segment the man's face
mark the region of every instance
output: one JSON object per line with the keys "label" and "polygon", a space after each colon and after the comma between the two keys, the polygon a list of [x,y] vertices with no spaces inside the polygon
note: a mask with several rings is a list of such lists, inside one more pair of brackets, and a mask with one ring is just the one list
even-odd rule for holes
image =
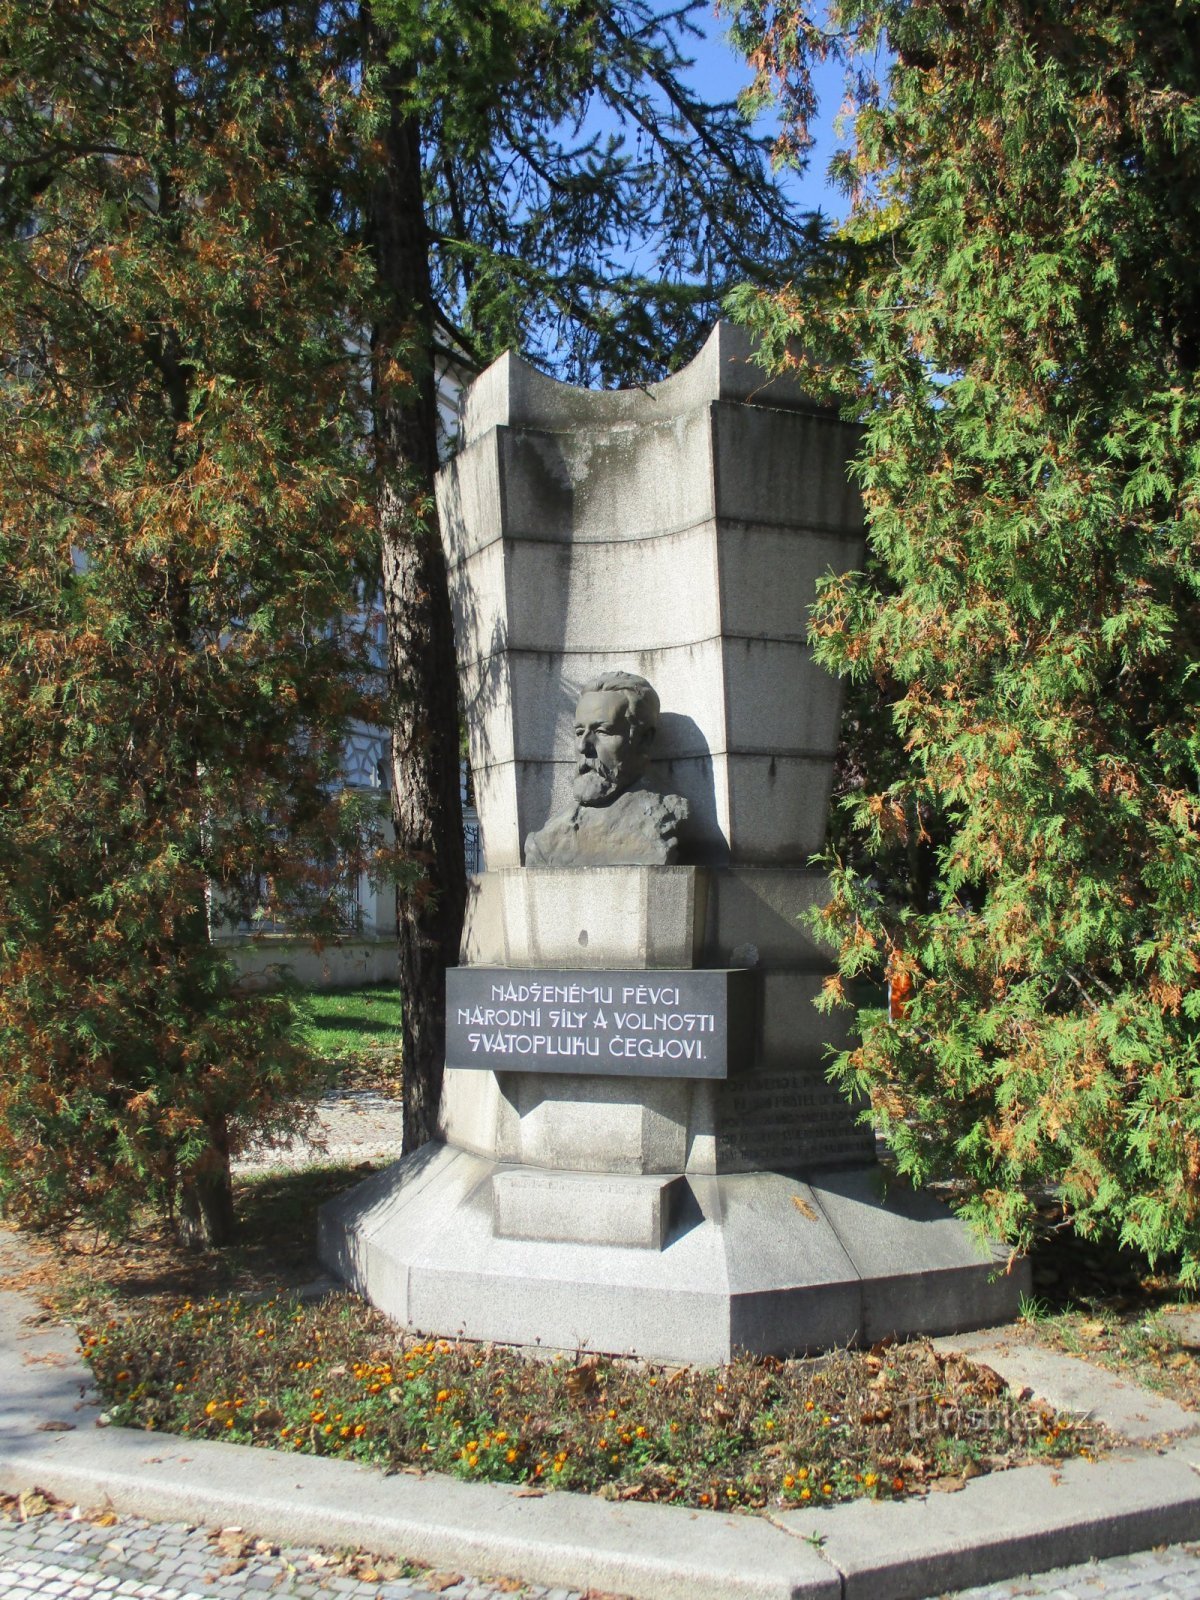
{"label": "man's face", "polygon": [[577,774],[573,785],[576,798],[584,805],[598,805],[613,799],[636,781],[645,767],[649,730],[632,719],[626,695],[620,691],[601,691],[582,694],[576,706],[575,737],[577,756]]}

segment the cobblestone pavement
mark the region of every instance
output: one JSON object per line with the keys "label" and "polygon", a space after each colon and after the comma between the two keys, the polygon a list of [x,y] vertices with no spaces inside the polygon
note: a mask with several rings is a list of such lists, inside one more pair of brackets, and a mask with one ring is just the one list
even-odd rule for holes
{"label": "cobblestone pavement", "polygon": [[252,1146],[233,1162],[236,1174],[283,1168],[296,1170],[318,1163],[386,1162],[398,1158],[402,1144],[403,1118],[401,1102],[375,1090],[347,1089],[328,1092],[316,1106],[314,1127],[308,1137],[298,1137],[278,1147]]}
{"label": "cobblestone pavement", "polygon": [[64,1509],[49,1509],[21,1520],[18,1508],[0,1509],[0,1600],[233,1600],[238,1597],[308,1600],[584,1600],[578,1593],[500,1580],[491,1584],[457,1572],[433,1572],[401,1562],[288,1548],[244,1537],[241,1529],[214,1530],[111,1516],[92,1517]]}
{"label": "cobblestone pavement", "polygon": [[[0,1510],[0,1600],[232,1600],[236,1597],[277,1597],[281,1600],[586,1600],[579,1592],[500,1580],[486,1581],[456,1572],[437,1572],[363,1555],[288,1548],[244,1537],[241,1529],[214,1530],[103,1515],[97,1520],[64,1507],[36,1512],[22,1521],[15,1505]],[[961,1591],[942,1600],[1104,1600],[1200,1600],[1200,1545],[1189,1543]]]}
{"label": "cobblestone pavement", "polygon": [[1100,1600],[1109,1595],[1124,1600],[1200,1600],[1200,1544],[1183,1544],[1053,1571],[1033,1577],[1014,1579],[957,1593],[944,1600],[1014,1600],[1018,1597],[1043,1597],[1047,1600]]}

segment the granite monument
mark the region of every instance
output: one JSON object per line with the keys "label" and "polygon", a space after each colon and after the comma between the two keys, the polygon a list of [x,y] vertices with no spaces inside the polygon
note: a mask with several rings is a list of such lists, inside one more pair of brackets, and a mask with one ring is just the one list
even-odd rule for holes
{"label": "granite monument", "polygon": [[461,450],[441,473],[438,493],[486,868],[472,881],[458,967],[447,972],[447,1056],[437,1139],[324,1208],[322,1259],[400,1323],[429,1332],[702,1363],[725,1360],[737,1349],[780,1353],[981,1325],[1010,1316],[1028,1279],[1022,1263],[1006,1271],[935,1199],[885,1184],[869,1127],[826,1078],[827,1055],[845,1039],[845,1024],[813,1008],[831,965],[801,918],[828,890],[807,860],[823,843],[840,719],[840,686],[812,661],[805,621],[821,573],[854,568],[863,553],[862,508],[847,471],[858,434],[786,379],[766,380],[742,332],[721,323],[691,366],[647,390],[590,392],[560,385],[509,355],[481,374],[465,396]]}

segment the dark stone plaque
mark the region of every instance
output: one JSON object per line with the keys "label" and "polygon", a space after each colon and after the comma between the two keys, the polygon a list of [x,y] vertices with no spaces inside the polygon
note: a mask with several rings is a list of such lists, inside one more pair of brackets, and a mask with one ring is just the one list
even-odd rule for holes
{"label": "dark stone plaque", "polygon": [[753,974],[745,970],[571,971],[462,967],[447,970],[446,1064],[451,1067],[543,1073],[725,1079],[731,1058],[744,1059],[752,1054]]}
{"label": "dark stone plaque", "polygon": [[870,1129],[855,1126],[856,1110],[837,1089],[810,1068],[748,1073],[721,1091],[717,1154],[719,1170],[797,1170],[870,1162],[874,1157],[874,1137]]}

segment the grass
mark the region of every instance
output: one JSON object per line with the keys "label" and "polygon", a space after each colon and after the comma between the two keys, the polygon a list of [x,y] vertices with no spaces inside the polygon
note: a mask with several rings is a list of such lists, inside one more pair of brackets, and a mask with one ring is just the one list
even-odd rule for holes
{"label": "grass", "polygon": [[305,995],[309,1016],[306,1031],[311,1045],[328,1059],[347,1059],[365,1051],[393,1051],[398,1047],[401,1013],[399,991],[392,985],[371,985],[349,990],[324,991],[312,990]]}
{"label": "grass", "polygon": [[1164,1394],[1187,1408],[1200,1409],[1200,1347],[1166,1310],[1137,1309],[1134,1313],[1104,1304],[1067,1307],[1058,1312],[1048,1312],[1031,1324],[1037,1338],[1051,1347],[1084,1358],[1156,1392]]}
{"label": "grass", "polygon": [[1033,1264],[1035,1294],[1021,1304],[1021,1317],[1030,1338],[1103,1367],[1192,1409],[1200,1409],[1200,1329],[1189,1338],[1188,1323],[1173,1313],[1197,1308],[1186,1298],[1166,1263],[1153,1264],[1136,1252],[1109,1241],[1082,1240],[1060,1226],[1061,1220],[1052,1206],[1047,1208],[1047,1236],[1036,1252]]}
{"label": "grass", "polygon": [[398,990],[392,985],[375,985],[335,991],[309,990],[305,997],[305,1034],[310,1047],[336,1072],[342,1088],[374,1088],[386,1093],[399,1094],[401,1039],[401,1004]]}

